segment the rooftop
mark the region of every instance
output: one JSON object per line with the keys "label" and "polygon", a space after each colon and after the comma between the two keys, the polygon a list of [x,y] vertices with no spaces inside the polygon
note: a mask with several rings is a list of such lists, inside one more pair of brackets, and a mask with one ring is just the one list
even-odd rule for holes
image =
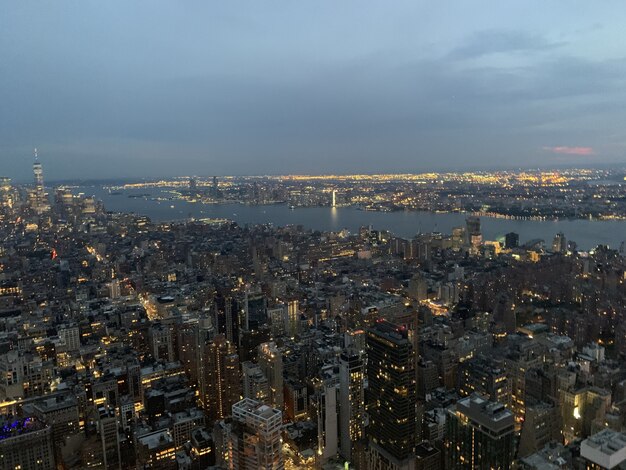
{"label": "rooftop", "polygon": [[621,450],[626,449],[626,434],[614,431],[610,429],[605,429],[591,436],[584,441],[589,447],[600,450],[603,454],[611,455]]}

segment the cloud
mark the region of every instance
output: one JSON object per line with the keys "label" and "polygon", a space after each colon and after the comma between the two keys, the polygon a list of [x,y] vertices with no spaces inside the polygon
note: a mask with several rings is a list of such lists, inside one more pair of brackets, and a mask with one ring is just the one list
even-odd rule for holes
{"label": "cloud", "polygon": [[541,36],[520,31],[511,31],[487,30],[475,33],[469,37],[465,43],[451,51],[450,57],[456,59],[468,59],[475,58],[491,54],[504,53],[535,52],[554,49],[566,44],[562,42],[551,42]]}
{"label": "cloud", "polygon": [[543,149],[552,153],[559,154],[573,155],[582,156],[588,156],[596,154],[595,150],[591,147],[581,147],[559,146],[553,147],[543,147]]}

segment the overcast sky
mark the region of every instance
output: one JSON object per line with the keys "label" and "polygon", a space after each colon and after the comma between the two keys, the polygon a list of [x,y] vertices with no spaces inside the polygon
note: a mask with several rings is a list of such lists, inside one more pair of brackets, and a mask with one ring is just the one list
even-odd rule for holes
{"label": "overcast sky", "polygon": [[622,0],[586,1],[426,1],[302,0],[294,1],[20,0],[0,2],[0,174],[19,180],[31,177],[32,149],[37,146],[48,179],[132,176],[383,172],[626,163],[626,5]]}

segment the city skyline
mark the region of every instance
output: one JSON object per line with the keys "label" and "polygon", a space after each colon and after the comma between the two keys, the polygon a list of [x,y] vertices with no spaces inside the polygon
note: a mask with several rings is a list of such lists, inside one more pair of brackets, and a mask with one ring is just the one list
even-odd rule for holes
{"label": "city skyline", "polygon": [[133,469],[312,470],[429,470],[487,468],[540,470],[558,462],[563,469],[626,467],[626,210],[622,171],[590,170],[314,177],[190,178],[116,184],[48,185],[46,166],[35,160],[30,184],[22,185],[0,177],[0,372],[0,451],[6,467],[27,469],[82,468]]}
{"label": "city skyline", "polygon": [[624,39],[620,28],[626,12],[615,3],[562,5],[484,4],[480,9],[460,3],[440,6],[399,2],[393,8],[375,3],[316,3],[245,5],[192,3],[184,5],[109,2],[105,5],[42,5],[29,1],[4,7],[0,20],[0,53],[4,59],[0,96],[4,104],[0,125],[0,162],[15,180],[28,180],[28,172],[15,163],[31,157],[33,147],[40,147],[43,162],[50,164],[49,179],[200,174],[355,173],[436,171],[497,168],[623,165],[625,141],[619,124],[624,121]]}
{"label": "city skyline", "polygon": [[622,127],[626,119],[626,10],[620,2],[478,2],[266,1],[223,2],[146,0],[96,2],[19,0],[0,7],[0,468],[27,470],[445,470],[626,469],[626,135]]}

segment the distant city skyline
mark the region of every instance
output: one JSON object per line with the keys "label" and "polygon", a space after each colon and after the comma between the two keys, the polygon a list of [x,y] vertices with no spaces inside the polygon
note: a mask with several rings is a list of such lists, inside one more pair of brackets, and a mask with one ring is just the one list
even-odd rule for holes
{"label": "distant city skyline", "polygon": [[[128,183],[137,182],[185,180],[191,178],[197,178],[209,181],[218,178],[268,178],[289,177],[293,176],[319,178],[347,177],[362,175],[373,176],[394,175],[449,174],[476,173],[495,174],[499,173],[550,172],[561,172],[575,170],[597,170],[601,172],[609,172],[617,178],[622,172],[626,173],[626,163],[598,163],[594,164],[535,166],[518,167],[508,166],[462,167],[454,169],[448,168],[425,168],[420,171],[383,171],[382,169],[369,171],[353,172],[333,172],[331,168],[326,171],[312,172],[282,172],[216,174],[206,173],[192,173],[184,174],[180,173],[145,175],[124,175],[100,176],[96,175],[88,176],[80,176],[60,175],[54,165],[54,161],[51,161],[52,173],[59,175],[55,178],[46,178],[45,186],[49,187],[69,183],[97,183],[101,184],[114,183]],[[23,171],[21,167],[16,172],[0,174],[0,177],[9,178],[13,183],[31,185],[33,184],[33,173],[22,175]],[[48,175],[48,165],[37,157],[28,162],[24,160],[23,164],[32,169],[32,165],[37,164],[45,169]]]}
{"label": "distant city skyline", "polygon": [[29,181],[33,147],[38,147],[48,180],[195,175],[405,173],[475,169],[581,167],[625,164],[626,137],[622,129],[626,116],[626,39],[622,32],[626,11],[619,2],[583,3],[483,2],[480,7],[462,2],[430,3],[399,1],[392,5],[375,2],[249,2],[244,6],[228,3],[138,1],[71,4],[63,1],[46,4],[29,0],[0,6],[0,102],[0,158],[1,172],[18,181]]}

